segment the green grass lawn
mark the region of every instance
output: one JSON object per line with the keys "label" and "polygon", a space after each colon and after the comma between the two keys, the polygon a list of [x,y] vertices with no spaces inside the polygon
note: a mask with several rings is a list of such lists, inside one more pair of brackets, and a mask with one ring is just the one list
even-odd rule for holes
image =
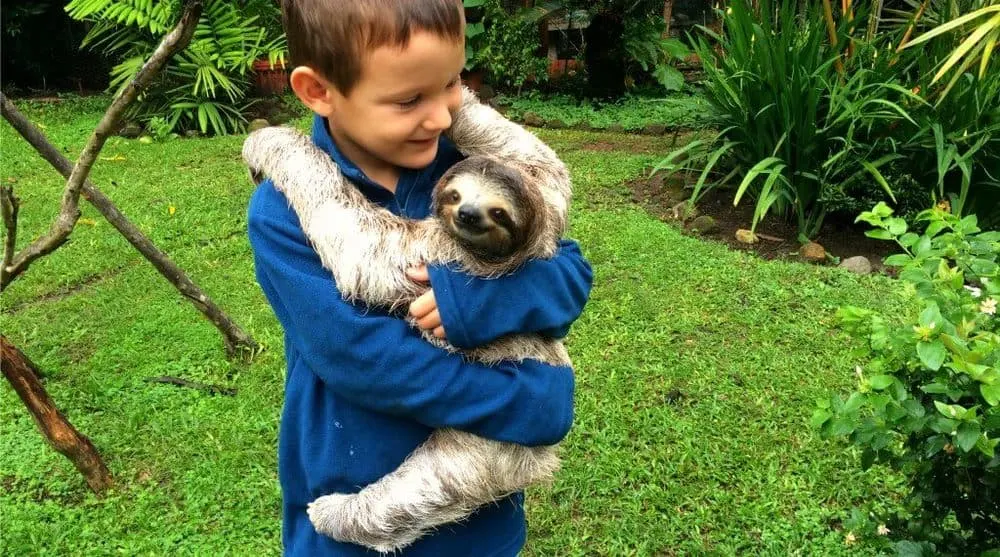
{"label": "green grass lawn", "polygon": [[[893,508],[901,492],[902,479],[877,468],[863,474],[852,451],[822,441],[807,426],[816,399],[852,385],[854,362],[847,356],[850,340],[836,330],[833,313],[843,303],[886,309],[893,286],[883,277],[860,278],[835,269],[764,261],[683,235],[633,205],[625,181],[662,156],[660,137],[639,150],[631,137],[550,130],[542,134],[569,163],[576,179],[571,236],[578,239],[597,272],[591,302],[567,342],[578,372],[576,423],[564,446],[564,468],[554,485],[529,492],[529,555],[824,554],[872,552],[866,539],[849,548],[839,523],[854,505]],[[228,363],[217,332],[87,204],[69,244],[36,263],[3,294],[2,331],[45,371],[45,384],[62,411],[99,447],[118,483],[113,492],[98,500],[67,460],[47,447],[12,389],[4,382],[0,396],[0,554],[125,554],[272,555],[280,553],[280,500],[276,472],[276,441],[284,372],[281,330],[254,279],[251,254],[245,233],[245,209],[252,190],[239,156],[242,137],[174,140],[154,145],[112,138],[94,169],[93,181],[266,348],[251,364]],[[14,180],[22,205],[21,245],[46,228],[57,207],[63,181],[4,124],[0,180]],[[107,99],[21,106],[72,159],[76,157]],[[145,381],[162,374],[238,388],[237,397],[218,396]],[[621,143],[621,151],[599,151],[583,148],[591,142]]]}
{"label": "green grass lawn", "polygon": [[664,125],[671,129],[702,129],[712,126],[713,120],[705,116],[711,111],[708,102],[699,94],[676,93],[668,97],[656,98],[630,97],[619,102],[596,106],[588,101],[580,102],[568,95],[556,95],[545,98],[538,96],[504,97],[499,100],[507,109],[507,117],[521,120],[528,111],[547,121],[559,120],[569,127],[584,124],[599,129],[606,129],[614,125],[620,125],[625,130],[640,130],[651,124]]}

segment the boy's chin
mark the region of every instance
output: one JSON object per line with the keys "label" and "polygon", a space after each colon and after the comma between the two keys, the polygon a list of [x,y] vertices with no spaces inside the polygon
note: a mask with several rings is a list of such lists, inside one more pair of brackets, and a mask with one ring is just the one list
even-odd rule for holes
{"label": "boy's chin", "polygon": [[403,154],[396,162],[396,165],[404,168],[413,169],[423,169],[432,163],[437,155],[438,148],[436,144],[426,150]]}

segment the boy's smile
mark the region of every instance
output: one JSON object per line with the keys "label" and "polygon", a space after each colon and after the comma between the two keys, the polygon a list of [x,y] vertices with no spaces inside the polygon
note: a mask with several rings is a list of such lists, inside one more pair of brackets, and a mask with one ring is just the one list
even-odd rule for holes
{"label": "boy's smile", "polygon": [[400,168],[424,168],[436,157],[439,136],[451,125],[452,115],[459,107],[461,96],[459,75],[465,61],[464,44],[421,31],[415,31],[405,47],[385,46],[374,49],[364,59],[360,79],[345,97],[332,85],[327,84],[329,108],[326,114],[331,135],[340,150],[373,180],[394,192]]}

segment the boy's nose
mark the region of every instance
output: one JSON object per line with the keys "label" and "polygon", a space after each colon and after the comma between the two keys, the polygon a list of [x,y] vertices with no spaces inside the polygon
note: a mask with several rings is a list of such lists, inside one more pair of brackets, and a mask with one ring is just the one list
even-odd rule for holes
{"label": "boy's nose", "polygon": [[442,131],[449,128],[452,123],[452,116],[447,103],[441,102],[436,103],[424,124],[425,128],[434,131]]}

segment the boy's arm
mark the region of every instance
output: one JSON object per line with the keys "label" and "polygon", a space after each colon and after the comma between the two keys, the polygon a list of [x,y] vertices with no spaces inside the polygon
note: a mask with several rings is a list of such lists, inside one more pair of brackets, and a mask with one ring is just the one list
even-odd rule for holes
{"label": "boy's arm", "polygon": [[449,342],[458,348],[469,348],[482,345],[508,334],[525,333],[537,333],[554,338],[562,338],[568,333],[570,326],[581,314],[590,294],[593,276],[591,267],[581,253],[578,244],[571,240],[562,240],[556,256],[549,260],[531,260],[515,273],[492,279],[484,279],[439,266],[429,266],[428,271],[438,311]]}
{"label": "boy's arm", "polygon": [[251,203],[248,226],[258,279],[286,331],[287,342],[292,342],[308,367],[334,391],[358,405],[378,411],[407,417],[433,428],[449,427],[464,430],[484,437],[531,446],[555,444],[567,434],[572,421],[573,376],[570,369],[526,361],[519,364],[504,362],[492,367],[466,362],[463,356],[433,347],[403,320],[353,306],[341,298],[330,275],[308,243],[293,212],[288,209],[282,196],[267,182],[260,187]]}

